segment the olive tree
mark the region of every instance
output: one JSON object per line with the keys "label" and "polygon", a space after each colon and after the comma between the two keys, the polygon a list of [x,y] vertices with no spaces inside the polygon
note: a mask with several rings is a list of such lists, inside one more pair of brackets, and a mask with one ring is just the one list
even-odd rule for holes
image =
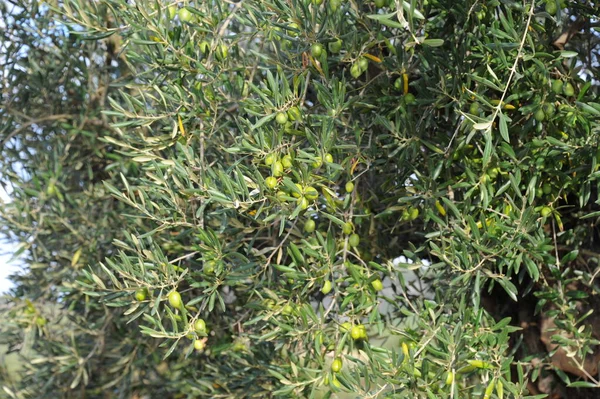
{"label": "olive tree", "polygon": [[[90,253],[85,259],[62,256],[62,271],[80,262],[69,283],[55,280],[41,298],[51,298],[90,330],[61,347],[86,361],[63,368],[58,357],[31,357],[35,376],[54,375],[46,387],[74,396],[83,392],[95,397],[114,389],[125,396],[222,397],[383,397],[474,398],[533,397],[540,393],[582,398],[598,386],[598,303],[597,194],[599,93],[597,3],[586,1],[423,1],[260,0],[230,1],[100,1],[68,0],[55,7],[78,37],[105,47],[125,73],[112,72],[107,102],[95,105],[111,128],[95,131],[85,145],[99,141],[112,162],[94,187],[103,195],[83,197],[85,207],[49,213],[59,223],[62,213],[101,212],[81,238],[101,236],[105,250],[97,251],[86,241],[64,251]],[[39,346],[53,343],[44,331],[70,329],[57,320],[40,326]],[[53,175],[82,185],[84,176],[67,176],[59,170]],[[121,374],[118,386],[105,380],[104,372]],[[31,279],[39,279],[37,266],[52,262],[31,262]],[[28,299],[29,291],[15,291],[15,302]],[[36,396],[26,389],[12,395]],[[109,203],[110,218],[102,211]]]}

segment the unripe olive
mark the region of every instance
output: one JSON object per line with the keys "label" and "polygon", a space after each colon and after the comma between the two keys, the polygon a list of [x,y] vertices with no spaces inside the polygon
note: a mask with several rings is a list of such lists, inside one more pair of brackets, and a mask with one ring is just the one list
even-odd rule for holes
{"label": "unripe olive", "polygon": [[168,300],[170,305],[174,308],[179,309],[182,305],[182,299],[180,294],[178,291],[174,290],[175,291],[171,291],[168,295]]}
{"label": "unripe olive", "polygon": [[315,58],[319,58],[321,55],[323,51],[323,48],[321,44],[317,43],[316,43],[311,46],[311,55]]}
{"label": "unripe olive", "polygon": [[304,227],[304,231],[308,233],[313,233],[316,228],[316,223],[313,219],[309,219],[305,222]]}
{"label": "unripe olive", "polygon": [[287,113],[283,112],[279,112],[276,116],[276,122],[281,125],[285,125],[288,121],[288,117]]}

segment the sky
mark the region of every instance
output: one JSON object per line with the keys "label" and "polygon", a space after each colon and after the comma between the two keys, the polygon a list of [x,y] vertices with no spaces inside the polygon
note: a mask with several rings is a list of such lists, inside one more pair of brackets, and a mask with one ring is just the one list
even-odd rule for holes
{"label": "sky", "polygon": [[[15,244],[10,244],[0,240],[0,295],[6,293],[12,284],[7,277],[19,269],[17,262],[8,263],[16,248]],[[4,203],[10,202],[10,196],[0,187],[0,207]]]}

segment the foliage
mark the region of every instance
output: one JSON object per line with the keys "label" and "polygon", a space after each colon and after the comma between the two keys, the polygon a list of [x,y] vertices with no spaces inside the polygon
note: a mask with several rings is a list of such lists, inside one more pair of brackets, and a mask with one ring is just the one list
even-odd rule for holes
{"label": "foliage", "polygon": [[[21,241],[29,269],[17,281],[8,318],[14,347],[26,336],[31,347],[29,371],[9,388],[14,397],[100,396],[237,397],[332,397],[345,392],[354,397],[535,397],[530,382],[555,373],[563,383],[577,387],[599,387],[596,372],[583,359],[598,363],[598,335],[594,331],[598,266],[598,123],[600,111],[597,63],[596,2],[433,1],[267,0],[182,2],[70,0],[14,18],[13,27],[25,20],[45,35],[24,34],[13,42],[30,43],[28,53],[7,52],[12,74],[5,92],[18,94],[3,112],[3,174],[12,182],[14,202],[2,212],[3,228]],[[537,333],[548,346],[541,349],[527,341],[534,328],[521,322],[531,302],[530,317],[554,328]],[[579,17],[587,27],[558,51],[553,41]],[[52,17],[70,24],[55,26]]]}

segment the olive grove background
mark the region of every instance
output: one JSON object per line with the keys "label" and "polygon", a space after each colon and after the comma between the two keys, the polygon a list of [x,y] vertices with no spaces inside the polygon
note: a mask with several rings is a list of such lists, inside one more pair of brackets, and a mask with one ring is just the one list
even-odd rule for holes
{"label": "olive grove background", "polygon": [[590,0],[567,1],[375,0],[36,1],[10,0],[2,3],[2,106],[0,110],[0,181],[12,190],[12,201],[0,208],[0,231],[17,245],[24,271],[12,277],[15,287],[0,305],[0,342],[10,355],[0,369],[1,398],[251,398],[255,397],[424,398],[593,398],[600,387],[599,249],[598,140],[600,133],[598,3]]}

